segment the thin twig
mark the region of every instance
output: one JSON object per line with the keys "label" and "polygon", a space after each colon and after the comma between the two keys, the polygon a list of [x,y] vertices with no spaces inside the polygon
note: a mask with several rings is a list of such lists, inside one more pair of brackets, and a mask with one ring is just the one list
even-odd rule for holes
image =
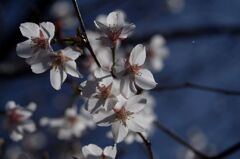
{"label": "thin twig", "polygon": [[212,157],[209,158],[213,159],[221,159],[231,155],[235,153],[235,152],[240,150],[240,142],[239,142],[234,145],[228,148],[222,152]]}
{"label": "thin twig", "polygon": [[151,144],[142,134],[138,132],[137,134],[140,136],[144,143],[147,149],[148,153],[149,159],[154,159],[153,154],[153,153],[152,149]]}
{"label": "thin twig", "polygon": [[102,67],[101,66],[96,56],[95,55],[90,43],[86,33],[86,30],[84,24],[83,19],[80,12],[78,5],[77,0],[72,0],[75,10],[76,13],[80,24],[80,26],[82,37],[85,43],[85,47],[89,50],[91,54],[98,66],[98,67]]}
{"label": "thin twig", "polygon": [[200,152],[193,147],[183,139],[174,132],[166,127],[161,123],[159,121],[155,121],[154,123],[156,127],[163,131],[165,133],[179,143],[185,147],[189,149],[197,156],[201,159],[209,159],[211,158],[206,155]]}
{"label": "thin twig", "polygon": [[234,90],[228,90],[220,88],[213,87],[204,85],[196,84],[188,82],[185,82],[185,83],[173,85],[163,86],[159,85],[153,90],[158,91],[165,91],[174,90],[183,89],[187,89],[187,88],[200,90],[205,91],[219,93],[226,95],[231,95],[238,96],[240,95],[240,91]]}

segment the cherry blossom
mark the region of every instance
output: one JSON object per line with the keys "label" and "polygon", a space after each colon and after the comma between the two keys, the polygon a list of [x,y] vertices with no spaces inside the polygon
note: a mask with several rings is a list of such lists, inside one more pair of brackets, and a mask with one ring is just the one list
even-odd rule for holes
{"label": "cherry blossom", "polygon": [[163,69],[164,65],[164,61],[169,54],[169,51],[167,47],[165,46],[166,42],[164,38],[160,35],[155,35],[155,36],[151,38],[150,42],[147,48],[147,60],[146,58],[147,66],[153,71],[161,71]]}
{"label": "cherry blossom", "polygon": [[38,61],[47,54],[52,51],[52,49],[50,45],[52,39],[53,39],[55,32],[55,27],[53,23],[49,22],[43,22],[38,25],[34,23],[28,22],[24,23],[23,22],[20,26],[20,30],[23,36],[29,39],[25,41],[17,44],[17,49],[16,47],[17,53],[17,55],[23,58],[26,58],[29,64],[30,63],[34,63],[36,59]]}
{"label": "cherry blossom", "polygon": [[11,139],[15,141],[18,141],[23,139],[25,133],[31,133],[35,131],[36,129],[35,123],[30,119],[33,113],[36,109],[36,105],[35,103],[31,103],[25,108],[18,105],[13,101],[10,101],[6,103],[6,109],[7,117],[6,124],[7,128],[11,131],[10,136]]}
{"label": "cherry blossom", "polygon": [[54,118],[52,119],[45,117],[40,120],[40,124],[43,126],[49,126],[50,128],[54,128],[58,130],[58,137],[59,139],[68,140],[74,137],[81,137],[86,129],[89,127],[94,127],[93,122],[87,118],[85,114],[86,113],[82,108],[80,113],[78,113],[77,108],[75,105],[74,107],[66,109],[65,114],[63,118]]}
{"label": "cherry blossom", "polygon": [[33,72],[37,74],[42,73],[46,71],[51,68],[50,73],[50,81],[53,88],[57,90],[61,89],[61,85],[63,84],[67,77],[67,74],[71,75],[71,76],[80,78],[83,76],[78,72],[77,67],[75,60],[80,56],[80,52],[76,51],[70,47],[68,47],[60,51],[54,52],[49,56],[46,56],[45,60],[40,61],[37,63],[31,65],[31,68]]}
{"label": "cherry blossom", "polygon": [[141,44],[139,44],[135,46],[131,52],[128,60],[125,60],[121,59],[116,62],[116,68],[115,66],[116,76],[120,76],[121,80],[120,85],[121,93],[127,98],[137,93],[137,89],[138,87],[144,90],[148,90],[152,89],[157,85],[151,72],[147,69],[143,68],[144,63],[146,58],[146,52],[145,47]]}
{"label": "cherry blossom", "polygon": [[102,110],[97,113],[93,115],[94,119],[99,126],[112,126],[112,130],[113,136],[116,142],[118,143],[122,141],[127,135],[129,130],[133,132],[144,132],[145,130],[143,125],[142,125],[144,118],[143,119],[141,115],[139,115],[140,113],[144,108],[147,100],[140,95],[135,95],[137,96],[133,96],[127,100],[122,99],[124,98],[119,98],[118,104],[117,102],[115,106],[111,111],[108,111]]}
{"label": "cherry blossom", "polygon": [[131,23],[129,23],[125,21],[126,17],[124,13],[123,12],[118,10],[119,11],[110,12],[106,18],[101,17],[101,19],[100,20],[96,20],[94,21],[96,26],[104,35],[105,36],[101,36],[100,39],[102,41],[106,44],[111,47],[114,47],[118,41],[119,40],[125,39],[132,33],[135,28],[135,25]]}
{"label": "cherry blossom", "polygon": [[116,145],[112,146],[108,146],[103,149],[102,149],[96,145],[94,144],[90,144],[88,145],[83,147],[82,149],[83,155],[85,159],[115,159],[117,152]]}

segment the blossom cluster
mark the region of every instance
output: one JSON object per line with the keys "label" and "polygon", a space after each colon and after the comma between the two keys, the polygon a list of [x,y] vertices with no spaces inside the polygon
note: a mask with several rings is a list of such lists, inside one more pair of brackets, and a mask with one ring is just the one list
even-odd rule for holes
{"label": "blossom cluster", "polygon": [[[78,71],[77,60],[82,60],[78,57],[84,53],[88,58],[88,68],[91,73],[79,86],[80,95],[85,102],[79,113],[77,106],[67,107],[63,118],[53,118],[43,117],[40,121],[41,126],[53,128],[58,130],[57,136],[59,139],[68,140],[74,137],[81,137],[87,128],[93,128],[96,126],[111,127],[111,132],[107,132],[107,137],[114,139],[114,145],[106,147],[102,149],[96,145],[92,144],[83,147],[82,151],[84,158],[104,158],[115,159],[117,152],[117,144],[123,141],[130,144],[134,141],[140,141],[136,133],[141,133],[147,138],[152,132],[152,125],[156,117],[153,110],[154,101],[151,96],[147,91],[156,87],[157,83],[154,78],[152,71],[160,71],[164,66],[163,61],[168,55],[168,50],[165,46],[165,41],[163,37],[159,35],[155,36],[151,39],[150,43],[145,46],[141,43],[134,46],[121,47],[122,41],[128,38],[133,32],[136,26],[132,23],[127,22],[127,17],[123,11],[117,10],[112,12],[107,16],[103,15],[96,18],[94,22],[98,32],[87,31],[87,36],[83,41],[89,41],[97,59],[100,64],[100,67],[94,63],[93,58],[83,44],[83,48],[79,49],[79,45],[74,45],[68,46],[62,49],[55,50],[53,46],[59,39],[55,40],[55,27],[53,23],[49,22],[43,22],[39,24],[27,22],[20,25],[21,34],[28,39],[17,45],[17,55],[25,59],[27,63],[31,66],[32,72],[39,74],[50,70],[50,83],[54,89],[60,90],[67,77],[67,74],[77,78],[83,78],[82,74]],[[23,138],[23,131],[33,132],[35,129],[33,122],[31,128],[25,124],[29,119],[33,110],[29,108],[21,108],[11,101],[7,106],[9,117],[9,121],[13,126],[11,135],[14,139],[19,140]],[[72,39],[74,44],[74,37]]]}

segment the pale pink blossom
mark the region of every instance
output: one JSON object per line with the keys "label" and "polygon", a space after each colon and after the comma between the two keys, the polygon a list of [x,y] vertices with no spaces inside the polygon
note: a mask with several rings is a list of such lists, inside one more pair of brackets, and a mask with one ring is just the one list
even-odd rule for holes
{"label": "pale pink blossom", "polygon": [[85,159],[115,159],[117,152],[116,145],[112,146],[108,146],[103,149],[102,149],[96,145],[94,144],[90,144],[88,145],[83,147],[82,150],[84,158]]}

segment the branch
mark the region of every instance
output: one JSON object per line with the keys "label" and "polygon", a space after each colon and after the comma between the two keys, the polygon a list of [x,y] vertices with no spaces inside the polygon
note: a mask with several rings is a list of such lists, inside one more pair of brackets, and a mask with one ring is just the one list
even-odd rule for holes
{"label": "branch", "polygon": [[183,139],[174,132],[166,127],[161,123],[157,121],[154,122],[154,123],[157,128],[158,128],[166,134],[172,138],[180,144],[189,149],[197,156],[201,158],[199,159],[211,159],[211,157],[209,157],[197,150],[189,144]]}
{"label": "branch", "polygon": [[151,144],[142,134],[138,132],[137,134],[140,136],[144,143],[147,149],[149,157],[149,159],[154,159],[152,149]]}
{"label": "branch", "polygon": [[77,2],[77,0],[72,0],[75,10],[76,13],[80,24],[81,34],[82,34],[82,38],[85,43],[86,48],[89,50],[91,54],[98,66],[98,67],[102,67],[101,66],[95,55],[90,43],[86,33],[86,30],[84,24],[83,19],[80,12]]}
{"label": "branch", "polygon": [[226,95],[231,95],[238,96],[240,95],[240,91],[234,90],[228,90],[220,88],[219,88],[208,86],[197,84],[192,83],[188,82],[185,82],[185,83],[173,85],[163,86],[158,85],[154,90],[157,91],[166,91],[182,89],[187,89],[187,88],[199,90],[205,91],[218,93]]}
{"label": "branch", "polygon": [[240,150],[240,142],[239,142],[234,145],[228,148],[222,152],[210,158],[213,159],[221,159],[231,155],[235,153],[235,152]]}

